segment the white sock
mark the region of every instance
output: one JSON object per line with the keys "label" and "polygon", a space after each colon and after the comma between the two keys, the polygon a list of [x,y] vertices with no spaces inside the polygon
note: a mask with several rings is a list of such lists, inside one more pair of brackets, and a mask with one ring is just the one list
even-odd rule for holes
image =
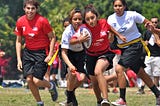
{"label": "white sock", "polygon": [[54,89],[53,88],[54,85],[50,82],[51,87],[50,88],[50,89]]}
{"label": "white sock", "polygon": [[39,102],[36,103],[38,104],[43,104],[43,102],[41,101]]}

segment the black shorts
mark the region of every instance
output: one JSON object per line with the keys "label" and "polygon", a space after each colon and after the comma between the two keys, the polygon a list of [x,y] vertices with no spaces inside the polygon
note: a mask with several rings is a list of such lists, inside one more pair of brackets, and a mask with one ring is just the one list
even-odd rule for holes
{"label": "black shorts", "polygon": [[63,59],[61,59],[61,68],[60,72],[61,76],[62,79],[66,78],[67,70],[67,66]]}
{"label": "black shorts", "polygon": [[55,64],[53,67],[53,64],[52,64],[50,72],[50,75],[54,74],[58,74],[58,70],[59,64]]}
{"label": "black shorts", "polygon": [[94,71],[97,60],[101,58],[106,58],[108,61],[110,63],[108,68],[107,69],[107,70],[112,68],[113,66],[113,61],[112,61],[115,55],[116,54],[110,51],[109,51],[104,54],[97,56],[91,56],[87,54],[86,57],[86,68],[89,75],[95,75]]}
{"label": "black shorts", "polygon": [[126,68],[130,68],[137,74],[139,71],[140,67],[144,67],[143,68],[145,67],[144,60],[142,57],[143,57],[143,46],[141,42],[136,42],[138,43],[135,43],[124,49],[120,49],[122,50],[122,55],[121,53],[120,59],[118,63],[119,64]]}
{"label": "black shorts", "polygon": [[37,78],[41,80],[43,80],[43,78],[47,70],[48,65],[46,64],[48,63],[44,62],[45,58],[46,58],[46,54],[45,50],[29,50],[25,48],[23,54],[22,60],[23,66],[23,71],[24,77],[25,79],[28,75],[32,75]]}
{"label": "black shorts", "polygon": [[73,65],[77,68],[77,71],[82,73],[86,74],[86,72],[84,68],[85,60],[85,55],[86,57],[85,52],[86,51],[74,52],[70,50],[68,50],[68,55],[69,59]]}

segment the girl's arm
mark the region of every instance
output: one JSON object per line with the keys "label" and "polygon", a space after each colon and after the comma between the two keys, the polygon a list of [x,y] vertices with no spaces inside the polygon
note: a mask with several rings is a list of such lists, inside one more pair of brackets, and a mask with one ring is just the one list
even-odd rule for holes
{"label": "girl's arm", "polygon": [[126,37],[122,35],[118,32],[111,26],[110,25],[110,30],[113,34],[117,36],[124,42],[126,42]]}

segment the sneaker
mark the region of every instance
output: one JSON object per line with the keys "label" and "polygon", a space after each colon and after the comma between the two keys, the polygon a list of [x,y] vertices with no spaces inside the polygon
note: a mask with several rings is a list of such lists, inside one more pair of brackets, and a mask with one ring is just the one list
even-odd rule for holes
{"label": "sneaker", "polygon": [[72,102],[68,103],[67,103],[66,99],[65,101],[59,103],[59,106],[73,106]]}
{"label": "sneaker", "polygon": [[121,98],[120,98],[114,102],[111,102],[113,106],[127,106],[126,102],[123,102],[125,101]]}
{"label": "sneaker", "polygon": [[156,106],[160,106],[160,94],[159,97],[156,97]]}
{"label": "sneaker", "polygon": [[137,89],[139,90],[135,93],[140,94],[145,94],[144,90],[140,89]]}
{"label": "sneaker", "polygon": [[44,104],[37,104],[37,106],[44,106]]}
{"label": "sneaker", "polygon": [[50,81],[50,82],[53,86],[53,88],[49,90],[50,93],[53,101],[56,101],[58,97],[58,93],[56,87],[56,83],[55,85],[54,81]]}
{"label": "sneaker", "polygon": [[110,102],[108,100],[104,99],[103,100],[101,103],[101,106],[110,106]]}

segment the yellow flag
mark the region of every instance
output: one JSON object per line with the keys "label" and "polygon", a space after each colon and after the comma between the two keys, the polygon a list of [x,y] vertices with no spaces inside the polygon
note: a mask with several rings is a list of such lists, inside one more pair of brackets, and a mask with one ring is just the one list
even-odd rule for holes
{"label": "yellow flag", "polygon": [[57,49],[55,53],[51,59],[48,63],[49,66],[53,63],[58,53],[59,49]]}

